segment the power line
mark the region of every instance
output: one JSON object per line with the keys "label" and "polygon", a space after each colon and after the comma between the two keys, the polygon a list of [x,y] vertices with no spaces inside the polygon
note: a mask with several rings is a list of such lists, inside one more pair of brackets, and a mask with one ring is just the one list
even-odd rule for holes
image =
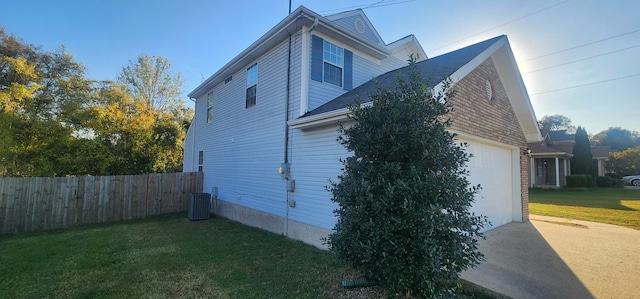
{"label": "power line", "polygon": [[485,30],[463,38],[446,44],[438,47],[431,50],[429,51],[434,51],[470,38],[481,34],[497,28],[520,20],[525,18],[536,14],[554,7],[560,5],[569,1],[570,0],[566,0],[561,2],[560,2],[528,14],[516,18],[501,24],[490,28]]}
{"label": "power line", "polygon": [[606,55],[619,52],[630,49],[640,47],[640,45],[637,45],[633,46],[608,52],[588,57],[568,62],[551,66],[531,71],[522,74],[528,74],[540,71],[557,67],[562,66],[569,64],[586,60]]}
{"label": "power line", "polygon": [[[360,8],[364,10],[365,9],[372,8],[381,7],[400,4],[408,2],[413,2],[417,0],[395,0],[391,1],[383,0],[381,1],[374,2],[368,5],[359,5],[333,9],[321,11],[318,13],[322,14],[337,11],[343,11],[352,9],[356,9]],[[383,3],[386,2],[388,3]]]}
{"label": "power line", "polygon": [[640,72],[639,74],[635,74],[616,78],[598,81],[588,83],[579,85],[571,86],[563,88],[534,93],[530,94],[530,96],[537,95],[539,95],[549,93],[571,89],[581,87],[598,84],[608,82],[624,79],[633,77],[640,76]]}
{"label": "power line", "polygon": [[582,47],[589,45],[612,39],[631,34],[638,32],[640,32],[640,29],[614,36],[602,39],[572,47],[554,52],[535,57],[524,60],[518,61],[518,63],[526,62],[544,57],[564,52]]}

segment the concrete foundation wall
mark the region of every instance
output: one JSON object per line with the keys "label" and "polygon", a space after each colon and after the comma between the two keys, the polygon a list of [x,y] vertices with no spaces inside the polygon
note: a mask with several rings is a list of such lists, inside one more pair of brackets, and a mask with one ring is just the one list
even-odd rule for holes
{"label": "concrete foundation wall", "polygon": [[288,219],[263,212],[257,210],[223,201],[218,201],[214,211],[216,215],[254,227],[278,234],[284,235],[292,239],[298,240],[321,249],[327,249],[327,246],[323,243],[323,238],[327,238],[331,231],[329,230]]}

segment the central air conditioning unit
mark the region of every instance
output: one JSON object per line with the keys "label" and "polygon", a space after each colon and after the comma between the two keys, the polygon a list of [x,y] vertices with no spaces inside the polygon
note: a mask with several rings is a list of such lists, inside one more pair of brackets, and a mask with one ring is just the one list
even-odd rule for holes
{"label": "central air conditioning unit", "polygon": [[207,193],[190,193],[190,200],[188,214],[188,220],[192,221],[195,220],[200,220],[209,219],[211,216],[211,194]]}

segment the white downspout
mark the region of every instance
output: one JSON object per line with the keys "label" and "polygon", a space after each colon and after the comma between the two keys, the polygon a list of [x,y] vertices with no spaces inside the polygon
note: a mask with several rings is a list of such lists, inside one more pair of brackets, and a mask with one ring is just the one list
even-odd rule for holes
{"label": "white downspout", "polygon": [[301,39],[301,81],[300,79],[301,85],[300,90],[301,94],[300,103],[300,108],[299,115],[302,116],[308,111],[310,75],[310,54],[309,50],[310,46],[310,32],[311,28],[303,26],[302,30]]}

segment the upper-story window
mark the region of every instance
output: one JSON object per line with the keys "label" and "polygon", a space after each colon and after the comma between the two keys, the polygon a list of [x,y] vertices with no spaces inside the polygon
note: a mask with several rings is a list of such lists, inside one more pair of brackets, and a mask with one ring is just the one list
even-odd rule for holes
{"label": "upper-story window", "polygon": [[323,69],[324,67],[323,78],[324,82],[326,82],[342,87],[343,83],[343,48],[335,45],[325,40],[323,44],[323,58],[324,62]]}
{"label": "upper-story window", "polygon": [[352,89],[353,81],[352,82],[353,62],[353,52],[327,41],[317,35],[312,35],[311,72],[311,79],[315,81],[326,82],[343,88],[347,90]]}
{"label": "upper-story window", "polygon": [[207,123],[211,123],[213,119],[213,92],[209,92],[207,95]]}
{"label": "upper-story window", "polygon": [[256,105],[256,93],[257,89],[258,69],[257,62],[247,69],[246,88],[246,108],[252,107]]}

